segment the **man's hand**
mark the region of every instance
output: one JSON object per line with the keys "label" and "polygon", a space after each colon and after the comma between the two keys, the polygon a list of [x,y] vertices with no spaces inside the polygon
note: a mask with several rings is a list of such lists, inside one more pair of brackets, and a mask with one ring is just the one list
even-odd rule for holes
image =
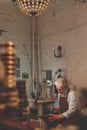
{"label": "man's hand", "polygon": [[53,122],[57,120],[63,119],[65,117],[61,114],[57,115],[58,114],[50,114],[49,117],[49,122]]}

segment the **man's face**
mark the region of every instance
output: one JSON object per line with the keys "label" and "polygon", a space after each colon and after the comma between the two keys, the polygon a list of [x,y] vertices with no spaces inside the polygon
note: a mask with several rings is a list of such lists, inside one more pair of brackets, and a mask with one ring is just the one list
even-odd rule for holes
{"label": "man's face", "polygon": [[63,86],[60,84],[55,83],[57,91],[59,92],[63,92],[62,91]]}

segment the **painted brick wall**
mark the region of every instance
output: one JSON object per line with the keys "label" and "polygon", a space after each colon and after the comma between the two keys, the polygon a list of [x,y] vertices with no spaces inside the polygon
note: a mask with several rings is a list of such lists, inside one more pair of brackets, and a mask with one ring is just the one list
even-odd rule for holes
{"label": "painted brick wall", "polygon": [[16,45],[17,58],[18,56],[20,59],[20,69],[19,67],[20,73],[20,77],[17,77],[17,80],[23,80],[21,79],[25,80],[22,77],[22,73],[24,73],[24,72],[29,74],[29,78],[27,79],[25,79],[27,84],[28,94],[28,96],[30,91],[31,77],[31,62],[30,64],[31,60],[31,18],[26,16],[21,13],[16,6],[12,5],[13,4],[9,2],[10,4],[5,3],[1,2],[0,3],[0,29],[3,29],[9,31],[6,33],[2,33],[2,41],[8,41],[10,40],[13,41]]}
{"label": "painted brick wall", "polygon": [[[61,0],[57,1],[56,5],[51,5],[46,14],[45,12],[41,17],[40,15],[37,21],[38,23],[38,29],[39,29],[38,33],[40,40],[41,52],[40,50],[41,60],[41,70],[52,70],[53,77],[54,77],[55,71],[59,69],[60,68],[62,68],[64,73],[63,73],[67,78],[70,84],[76,85],[78,89],[78,87],[82,87],[86,86],[87,88],[87,12],[87,2],[85,3],[81,3],[77,1],[69,0],[65,1],[65,4],[63,3],[64,1],[63,0],[59,1]],[[55,49],[59,46],[57,45],[62,45],[62,58],[55,58],[54,55],[54,49]],[[44,75],[42,71],[42,80],[44,77]]]}

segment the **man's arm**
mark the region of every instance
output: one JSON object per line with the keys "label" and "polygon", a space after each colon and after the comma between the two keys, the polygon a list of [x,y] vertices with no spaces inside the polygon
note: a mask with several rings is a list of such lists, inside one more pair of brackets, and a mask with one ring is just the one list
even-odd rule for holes
{"label": "man's arm", "polygon": [[74,114],[77,109],[76,102],[76,96],[75,91],[71,90],[68,95],[68,110],[61,115],[64,115],[64,117],[69,118]]}

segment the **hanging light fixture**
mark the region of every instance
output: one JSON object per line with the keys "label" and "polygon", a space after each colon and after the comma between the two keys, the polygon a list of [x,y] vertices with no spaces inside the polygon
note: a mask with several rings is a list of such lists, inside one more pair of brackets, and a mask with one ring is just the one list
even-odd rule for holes
{"label": "hanging light fixture", "polygon": [[21,11],[22,11],[27,15],[34,16],[32,15],[36,16],[43,13],[46,9],[48,6],[50,0],[17,0],[17,3]]}
{"label": "hanging light fixture", "polygon": [[43,13],[47,8],[49,4],[50,1],[53,3],[56,3],[56,0],[12,0],[12,2],[13,2],[18,5],[20,10],[22,11],[27,15],[34,16],[38,16],[38,15]]}

